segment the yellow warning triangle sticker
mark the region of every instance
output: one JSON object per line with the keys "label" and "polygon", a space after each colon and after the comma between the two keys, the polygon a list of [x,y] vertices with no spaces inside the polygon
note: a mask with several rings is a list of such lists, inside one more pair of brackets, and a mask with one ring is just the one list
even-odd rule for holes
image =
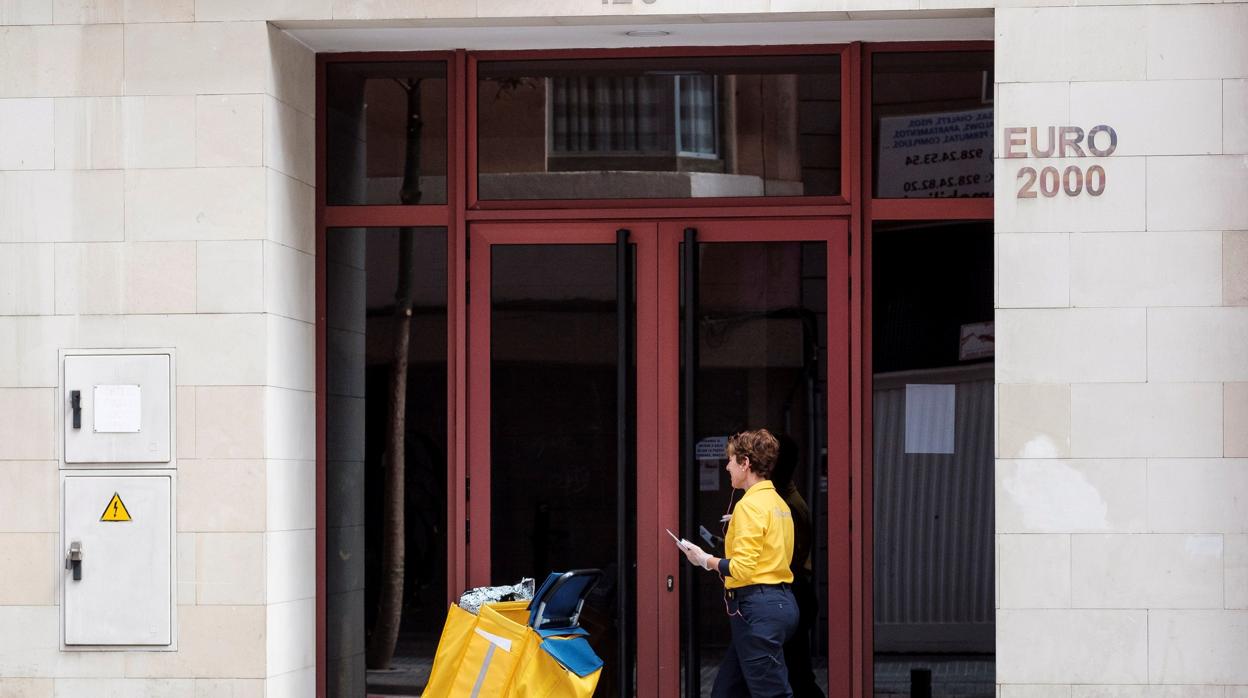
{"label": "yellow warning triangle sticker", "polygon": [[128,522],[132,520],[130,515],[126,507],[119,496],[119,494],[115,492],[101,517],[100,521],[117,522]]}

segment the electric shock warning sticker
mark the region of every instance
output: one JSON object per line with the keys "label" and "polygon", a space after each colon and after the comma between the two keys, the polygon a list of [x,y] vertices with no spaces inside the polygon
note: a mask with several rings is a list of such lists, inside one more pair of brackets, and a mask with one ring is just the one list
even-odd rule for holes
{"label": "electric shock warning sticker", "polygon": [[115,492],[112,497],[102,515],[100,521],[105,522],[128,522],[132,520],[130,515],[119,494]]}

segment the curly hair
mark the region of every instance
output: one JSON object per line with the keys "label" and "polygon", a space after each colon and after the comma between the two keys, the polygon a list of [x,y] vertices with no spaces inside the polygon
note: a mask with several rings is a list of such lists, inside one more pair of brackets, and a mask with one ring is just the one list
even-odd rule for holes
{"label": "curly hair", "polygon": [[779,443],[777,438],[766,428],[740,432],[730,437],[727,446],[727,453],[731,456],[745,457],[749,459],[749,469],[758,476],[764,479],[769,479],[776,464],[779,450]]}

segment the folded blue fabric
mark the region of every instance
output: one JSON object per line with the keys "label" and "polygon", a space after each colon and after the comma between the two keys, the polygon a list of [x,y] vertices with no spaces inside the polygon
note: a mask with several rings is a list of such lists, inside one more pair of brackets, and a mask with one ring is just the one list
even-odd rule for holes
{"label": "folded blue fabric", "polygon": [[575,637],[565,639],[549,638],[544,640],[540,646],[545,651],[565,668],[581,677],[589,675],[603,666],[603,662],[592,649],[585,637]]}

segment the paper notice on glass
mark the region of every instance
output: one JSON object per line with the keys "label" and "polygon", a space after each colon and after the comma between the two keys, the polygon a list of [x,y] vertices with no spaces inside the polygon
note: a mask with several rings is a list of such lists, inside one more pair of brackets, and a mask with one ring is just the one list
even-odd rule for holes
{"label": "paper notice on glass", "polygon": [[699,491],[718,491],[720,488],[720,482],[721,462],[717,460],[699,460]]}
{"label": "paper notice on glass", "polygon": [[141,399],[140,386],[136,385],[94,385],[93,406],[94,432],[102,433],[138,433],[141,429]]}
{"label": "paper notice on glass", "polygon": [[910,454],[954,454],[955,416],[955,385],[906,384],[905,432],[905,453]]}

